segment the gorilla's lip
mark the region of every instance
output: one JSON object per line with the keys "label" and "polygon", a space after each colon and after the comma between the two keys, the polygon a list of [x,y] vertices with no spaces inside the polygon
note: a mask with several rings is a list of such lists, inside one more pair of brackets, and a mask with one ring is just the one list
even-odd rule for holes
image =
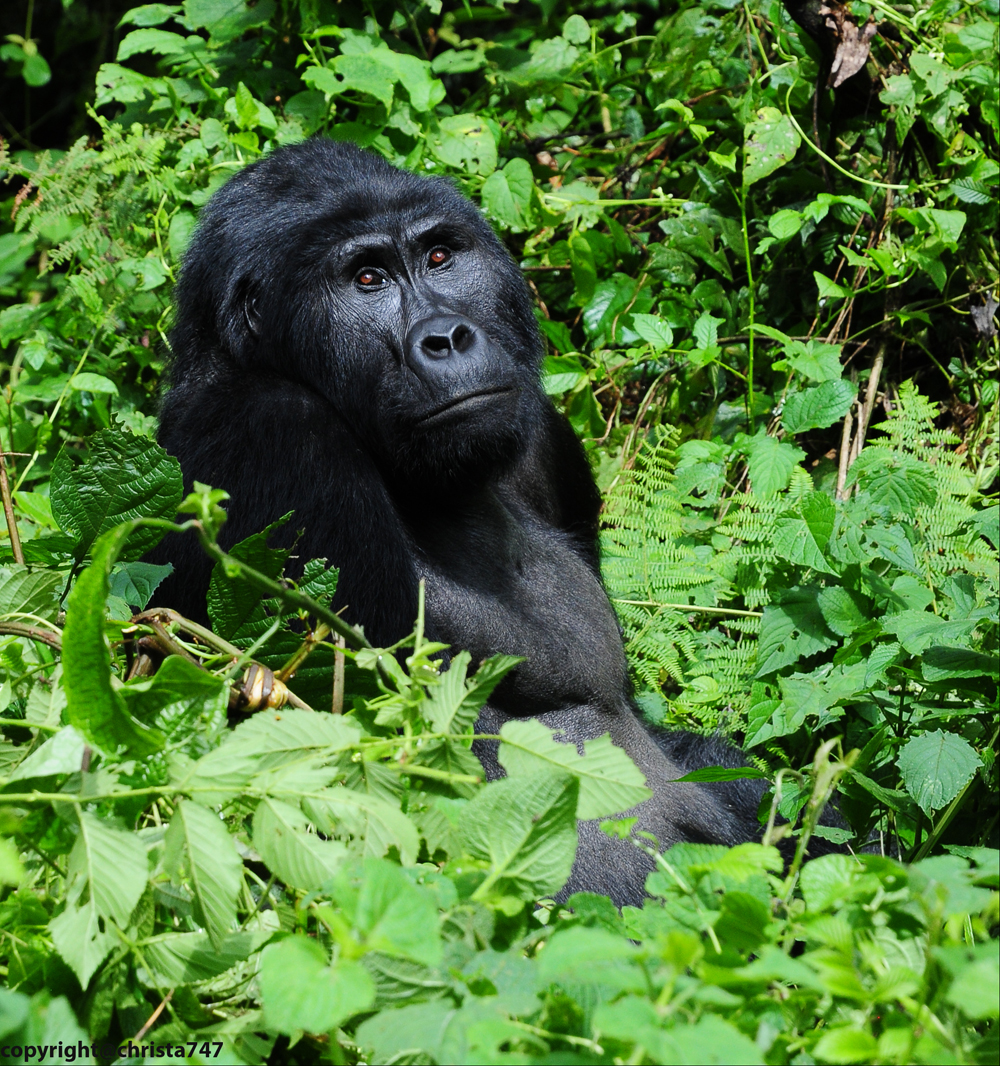
{"label": "gorilla's lip", "polygon": [[498,397],[514,394],[515,388],[505,386],[480,390],[468,393],[453,399],[429,412],[418,420],[418,425],[427,425],[452,415],[469,413],[483,402]]}

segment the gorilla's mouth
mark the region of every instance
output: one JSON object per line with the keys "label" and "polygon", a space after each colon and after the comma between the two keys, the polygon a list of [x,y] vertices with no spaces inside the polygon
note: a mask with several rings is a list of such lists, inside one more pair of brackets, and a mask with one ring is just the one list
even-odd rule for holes
{"label": "gorilla's mouth", "polygon": [[498,398],[513,395],[516,390],[510,387],[496,387],[466,394],[450,400],[420,418],[416,424],[423,426],[432,425],[440,421],[444,421],[452,417],[462,417],[476,413]]}

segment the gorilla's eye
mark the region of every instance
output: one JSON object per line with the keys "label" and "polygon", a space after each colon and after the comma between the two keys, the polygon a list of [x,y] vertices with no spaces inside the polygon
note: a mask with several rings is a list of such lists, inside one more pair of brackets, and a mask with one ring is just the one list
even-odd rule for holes
{"label": "gorilla's eye", "polygon": [[356,277],[356,282],[360,287],[372,289],[379,287],[386,281],[383,275],[377,271],[369,268],[365,268],[358,273]]}
{"label": "gorilla's eye", "polygon": [[447,249],[441,248],[436,248],[429,253],[429,263],[431,267],[440,266],[447,262],[451,259],[451,254]]}

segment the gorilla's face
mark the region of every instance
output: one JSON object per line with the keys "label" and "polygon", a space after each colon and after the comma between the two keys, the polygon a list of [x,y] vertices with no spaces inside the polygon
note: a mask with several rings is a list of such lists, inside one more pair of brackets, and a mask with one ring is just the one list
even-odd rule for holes
{"label": "gorilla's face", "polygon": [[422,211],[416,204],[411,209],[355,223],[348,238],[330,241],[303,320],[322,324],[318,347],[330,355],[323,374],[326,395],[373,449],[402,473],[412,475],[485,476],[516,452],[538,391],[535,337],[497,296],[497,274],[509,273],[512,263],[478,218],[462,218],[463,212]]}
{"label": "gorilla's face", "polygon": [[225,186],[205,210],[197,239],[200,264],[210,260],[222,274],[226,291],[215,299],[202,286],[219,286],[220,276],[197,278],[185,268],[180,302],[221,309],[213,325],[219,358],[242,369],[264,369],[298,381],[323,394],[368,452],[393,476],[444,483],[488,477],[517,454],[542,399],[537,379],[541,347],[526,286],[515,264],[476,209],[444,180],[417,177],[347,145],[315,140],[280,153],[244,170]]}

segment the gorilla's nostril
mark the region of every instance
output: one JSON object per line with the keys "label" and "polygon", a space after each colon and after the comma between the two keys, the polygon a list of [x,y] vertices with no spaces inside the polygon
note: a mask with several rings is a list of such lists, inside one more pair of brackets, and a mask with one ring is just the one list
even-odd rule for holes
{"label": "gorilla's nostril", "polygon": [[445,335],[437,334],[431,334],[424,338],[421,345],[428,354],[432,354],[436,356],[444,356],[451,350],[452,344],[451,338]]}
{"label": "gorilla's nostril", "polygon": [[474,341],[475,337],[474,331],[464,324],[460,324],[452,331],[451,345],[457,352],[464,353],[469,349]]}

